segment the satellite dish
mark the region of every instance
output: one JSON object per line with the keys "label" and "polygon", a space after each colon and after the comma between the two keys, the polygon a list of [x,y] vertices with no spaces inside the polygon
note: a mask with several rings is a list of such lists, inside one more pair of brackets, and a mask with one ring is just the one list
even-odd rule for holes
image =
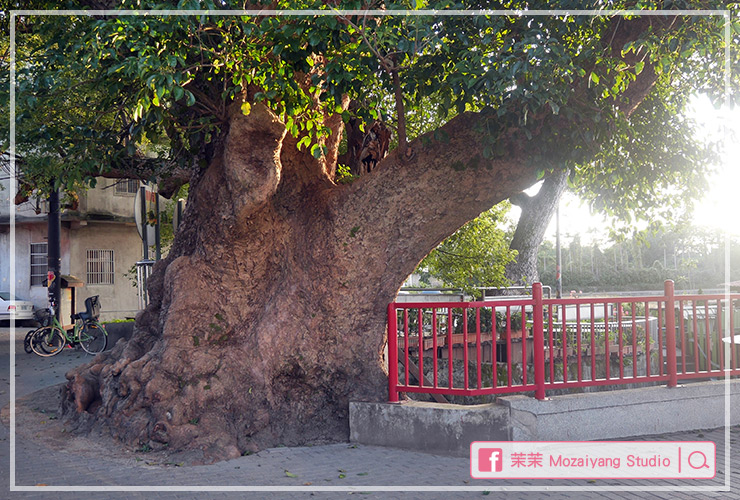
{"label": "satellite dish", "polygon": [[186,200],[182,198],[177,200],[177,204],[175,207],[173,214],[173,222],[172,220],[174,232],[176,233],[180,224],[182,220],[182,216],[185,209]]}
{"label": "satellite dish", "polygon": [[[134,199],[134,213],[136,226],[140,237],[144,240],[144,229],[145,227],[147,245],[151,246],[155,244],[156,232],[156,199],[157,195],[152,188],[145,186],[138,190]],[[143,205],[141,198],[143,190],[145,201]]]}

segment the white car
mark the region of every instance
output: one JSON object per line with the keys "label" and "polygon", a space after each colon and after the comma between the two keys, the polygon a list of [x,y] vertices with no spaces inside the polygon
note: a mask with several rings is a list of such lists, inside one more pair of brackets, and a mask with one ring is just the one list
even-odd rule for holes
{"label": "white car", "polygon": [[3,291],[0,294],[0,321],[9,321],[12,317],[17,321],[33,320],[34,307],[32,302],[18,298],[17,296],[12,298],[9,292]]}

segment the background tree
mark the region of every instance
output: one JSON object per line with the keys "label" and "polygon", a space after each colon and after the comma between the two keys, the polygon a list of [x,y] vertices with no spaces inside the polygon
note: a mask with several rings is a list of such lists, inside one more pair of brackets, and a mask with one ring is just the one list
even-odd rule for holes
{"label": "background tree", "polygon": [[505,274],[511,284],[530,285],[539,279],[537,264],[538,252],[548,226],[556,210],[562,195],[566,188],[569,169],[557,169],[546,175],[537,194],[530,196],[523,192],[515,195],[511,198],[511,202],[522,210],[509,247],[517,253],[517,257],[506,265]]}
{"label": "background tree", "polygon": [[505,272],[507,264],[515,258],[516,254],[509,247],[510,238],[506,231],[504,218],[509,208],[509,204],[504,202],[495,206],[461,228],[435,248],[418,266],[448,286],[459,288],[474,296],[481,296],[477,287],[494,287],[501,286],[506,283]]}
{"label": "background tree", "polygon": [[[576,290],[588,292],[651,290],[662,290],[666,279],[674,280],[678,290],[716,289],[725,281],[724,236],[716,232],[686,224],[678,227],[666,228],[629,238],[621,237],[611,240],[602,245],[595,244],[583,245],[578,237],[573,237],[563,249],[563,290]],[[554,285],[555,275],[551,260],[552,242],[547,242],[540,249],[540,273],[544,283]],[[733,237],[731,248],[730,281],[740,279],[740,252]],[[547,268],[542,264],[547,258],[550,262]]]}
{"label": "background tree", "polygon": [[[174,186],[189,180],[189,203],[169,256],[156,265],[150,284],[151,305],[138,316],[133,338],[68,375],[63,414],[71,430],[106,429],[125,443],[191,451],[204,460],[228,458],[263,447],[347,438],[349,400],[385,400],[387,379],[383,363],[386,307],[410,272],[439,242],[482,212],[533,184],[543,171],[575,165],[594,157],[650,92],[656,82],[689,56],[706,63],[693,85],[710,86],[723,73],[714,55],[721,54],[723,18],[655,16],[613,17],[568,16],[370,17],[359,15],[234,17],[202,16],[67,18],[24,17],[28,34],[21,38],[31,56],[18,80],[21,133],[30,133],[46,114],[61,113],[85,92],[100,92],[84,104],[90,117],[74,127],[50,119],[44,146],[50,158],[64,145],[64,162],[44,167],[44,157],[32,154],[32,141],[22,139],[26,181],[45,175],[63,184],[101,174],[154,178]],[[344,122],[356,117],[369,123],[385,116],[399,144],[369,174],[350,184],[334,182]],[[451,118],[433,131],[413,137],[406,126],[407,113],[432,98],[443,104],[439,115]],[[484,4],[490,8],[573,8],[570,3],[520,3]],[[139,146],[147,141],[167,146],[156,160],[141,155]],[[277,2],[279,8],[325,8],[321,2]],[[481,8],[481,3],[429,3],[429,8]],[[218,7],[206,2],[181,1],[179,8]],[[341,2],[340,7],[365,8],[360,2]],[[631,7],[629,3],[608,4],[610,8]],[[350,112],[349,101],[361,104]]]}

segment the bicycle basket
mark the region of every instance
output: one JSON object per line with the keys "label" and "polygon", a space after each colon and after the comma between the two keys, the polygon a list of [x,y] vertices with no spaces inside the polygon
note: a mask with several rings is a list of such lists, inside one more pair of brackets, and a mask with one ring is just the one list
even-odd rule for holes
{"label": "bicycle basket", "polygon": [[43,309],[38,309],[34,311],[34,318],[40,325],[45,327],[50,325],[52,321],[52,317],[50,311],[45,308]]}
{"label": "bicycle basket", "polygon": [[86,312],[89,317],[97,320],[99,318],[101,306],[99,300],[99,296],[94,296],[88,297],[85,301]]}

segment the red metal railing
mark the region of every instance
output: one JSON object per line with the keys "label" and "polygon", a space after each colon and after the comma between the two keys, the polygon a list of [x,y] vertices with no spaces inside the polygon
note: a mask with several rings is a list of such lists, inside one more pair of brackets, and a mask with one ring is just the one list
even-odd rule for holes
{"label": "red metal railing", "polygon": [[547,391],[605,385],[659,383],[676,386],[679,380],[739,375],[736,347],[740,347],[740,295],[693,295],[675,296],[672,281],[666,281],[664,297],[543,299],[541,284],[535,282],[531,298],[498,298],[494,301],[460,302],[423,302],[391,303],[388,307],[389,401],[398,401],[400,392],[474,396],[534,391],[536,398],[543,399]]}

